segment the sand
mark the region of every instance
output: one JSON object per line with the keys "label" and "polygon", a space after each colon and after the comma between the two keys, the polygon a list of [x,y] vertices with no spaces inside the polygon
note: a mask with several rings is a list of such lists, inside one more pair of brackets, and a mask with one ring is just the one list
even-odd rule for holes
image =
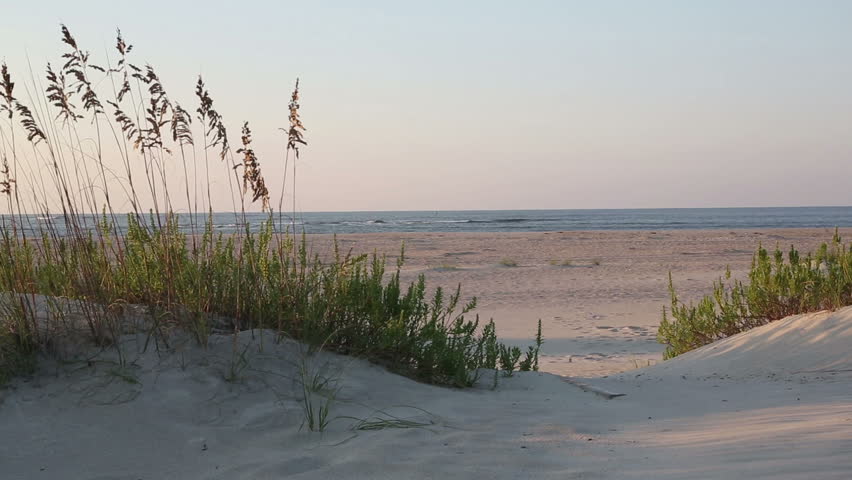
{"label": "sand", "polygon": [[[521,340],[531,335],[533,322],[542,317],[547,339],[544,372],[519,373],[493,384],[493,373],[485,371],[475,389],[455,390],[416,383],[361,360],[324,353],[309,356],[298,342],[273,343],[271,332],[241,332],[236,349],[245,353],[235,360],[233,337],[213,337],[208,350],[177,340],[170,350],[142,349],[142,334],[124,337],[129,364],[121,368],[109,350],[83,362],[44,363],[39,374],[0,392],[0,479],[272,479],[283,478],[428,479],[483,478],[690,479],[852,479],[852,308],[791,317],[647,368],[626,370],[631,358],[659,360],[660,348],[653,340],[669,268],[687,296],[698,297],[726,263],[741,274],[757,241],[812,244],[824,238],[824,231],[786,230],[759,232],[641,232],[430,236],[429,241],[404,235],[341,237],[352,245],[383,250],[407,238],[409,258],[405,276],[426,273],[430,281],[448,285],[462,281],[468,293],[483,296],[480,313],[494,316],[503,335]],[[304,361],[309,372],[325,372],[336,392],[325,433],[309,432],[305,425],[298,367]],[[380,418],[417,422],[407,428],[356,430],[360,422]],[[608,399],[578,387],[576,382],[624,396]],[[551,266],[550,259],[575,258],[571,267]],[[499,266],[501,258],[514,258],[519,267]],[[314,404],[321,405],[326,396],[313,394]]]}
{"label": "sand", "polygon": [[[833,229],[780,229],[764,230],[605,231],[536,233],[488,233],[345,235],[337,236],[341,246],[357,252],[379,252],[398,253],[400,245],[405,241],[407,258],[403,278],[409,281],[424,273],[430,285],[453,289],[460,283],[465,297],[476,296],[479,300],[478,312],[483,319],[493,318],[503,339],[521,345],[527,344],[534,334],[538,319],[542,320],[546,343],[543,349],[542,369],[549,372],[580,377],[608,375],[661,361],[663,348],[656,340],[656,330],[660,320],[662,307],[669,305],[668,272],[672,274],[679,296],[685,300],[697,299],[711,292],[711,284],[730,266],[734,276],[742,278],[748,270],[753,253],[758,246],[787,249],[793,244],[803,251],[811,250],[832,237]],[[317,252],[329,251],[330,236],[318,235],[310,239]],[[852,229],[840,229],[841,236],[852,239]],[[501,266],[503,259],[516,261],[517,267]]]}

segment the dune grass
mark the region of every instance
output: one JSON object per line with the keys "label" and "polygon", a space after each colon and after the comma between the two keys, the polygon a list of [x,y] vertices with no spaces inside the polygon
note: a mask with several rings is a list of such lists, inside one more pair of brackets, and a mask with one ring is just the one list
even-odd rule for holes
{"label": "dune grass", "polygon": [[[116,350],[127,327],[122,318],[128,305],[142,305],[149,314],[148,338],[165,340],[176,329],[190,333],[203,346],[211,334],[261,328],[335,352],[363,357],[425,382],[462,387],[473,384],[479,368],[496,368],[498,343],[492,322],[480,329],[479,318],[466,318],[476,301],[463,302],[460,287],[450,293],[439,288],[428,298],[424,276],[406,286],[399,281],[404,249],[395,268],[388,270],[384,256],[353,255],[335,250],[325,262],[296,231],[295,190],[296,162],[305,143],[298,80],[289,100],[283,175],[277,211],[272,208],[270,187],[264,178],[248,121],[241,123],[239,147],[234,151],[226,123],[201,77],[195,84],[196,108],[190,112],[169,96],[153,66],[139,67],[131,58],[132,48],[118,31],[114,53],[97,66],[65,26],[60,27],[64,51],[58,68],[48,64],[42,83],[33,74],[25,90],[17,86],[4,63],[0,80],[0,156],[0,183],[6,211],[0,218],[0,381],[33,369],[35,354],[44,353],[68,322],[36,299],[36,295],[67,299],[83,313],[79,323],[91,343]],[[213,184],[229,188],[238,234],[217,234],[213,220]],[[268,214],[262,223],[250,224],[246,212],[257,209]],[[284,204],[286,192],[293,195],[293,215],[288,219]],[[232,377],[239,377],[239,352],[235,350]]]}
{"label": "dune grass", "polygon": [[447,263],[442,263],[431,267],[431,270],[436,271],[455,271],[462,270],[460,269],[462,268],[455,264]]}
{"label": "dune grass", "polygon": [[657,336],[660,342],[666,344],[664,358],[670,358],[715,341],[791,315],[833,309],[852,304],[852,245],[845,245],[836,231],[833,239],[819,248],[816,252],[803,255],[792,246],[786,255],[778,247],[771,253],[761,246],[754,254],[747,282],[732,279],[730,269],[713,286],[713,292],[696,303],[685,304],[678,299],[670,274],[669,283],[672,304],[668,313],[665,308]]}
{"label": "dune grass", "polygon": [[499,265],[510,268],[517,267],[519,265],[517,261],[511,258],[503,258],[499,261]]}

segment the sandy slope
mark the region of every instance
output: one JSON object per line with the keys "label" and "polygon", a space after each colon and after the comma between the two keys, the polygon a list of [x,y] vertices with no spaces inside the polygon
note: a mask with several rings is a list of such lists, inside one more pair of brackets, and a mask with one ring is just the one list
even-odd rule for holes
{"label": "sandy slope", "polygon": [[[777,479],[847,479],[852,477],[852,356],[848,347],[852,329],[852,307],[833,314],[825,312],[776,322],[658,366],[590,382],[602,388],[627,395],[610,400],[583,391],[551,373],[528,373],[500,379],[495,390],[486,371],[478,388],[462,391],[419,384],[362,361],[323,353],[307,357],[296,342],[274,343],[269,332],[242,332],[236,350],[245,354],[234,370],[232,337],[215,337],[207,351],[186,342],[171,352],[140,351],[143,338],[129,336],[124,345],[132,365],[120,368],[108,351],[92,361],[46,366],[46,373],[2,393],[0,408],[0,460],[3,479],[259,479],[296,478],[415,479],[493,478],[712,479],[756,478]],[[323,435],[300,429],[304,419],[297,370],[301,358],[307,358],[309,370],[336,378],[339,391],[331,410],[332,423]],[[353,431],[358,420],[381,417],[381,412],[425,424],[420,428]]]}

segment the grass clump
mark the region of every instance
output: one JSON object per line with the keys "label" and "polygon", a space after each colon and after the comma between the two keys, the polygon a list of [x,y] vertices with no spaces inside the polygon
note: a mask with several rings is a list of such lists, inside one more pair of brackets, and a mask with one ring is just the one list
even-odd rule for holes
{"label": "grass clump", "polygon": [[663,316],[658,333],[658,340],[667,345],[663,358],[668,359],[712,342],[771,322],[792,315],[823,310],[831,310],[852,304],[852,245],[844,245],[836,231],[831,242],[825,243],[814,253],[803,255],[792,246],[786,254],[778,248],[771,253],[761,246],[754,254],[747,282],[732,280],[730,269],[713,286],[713,292],[696,303],[685,304],[679,301],[670,274],[669,289],[671,296],[670,312],[663,308]]}
{"label": "grass clump", "polygon": [[311,364],[312,353],[305,353],[300,360],[298,367],[298,379],[301,386],[301,395],[304,418],[302,428],[306,426],[311,432],[323,432],[333,419],[330,415],[331,408],[340,392],[339,378],[329,372],[329,364],[324,364],[317,368]]}
{"label": "grass clump", "polygon": [[534,341],[534,345],[530,345],[525,353],[525,359],[519,363],[519,368],[522,371],[539,371],[539,357],[540,349],[543,343],[542,326],[541,319],[538,319],[537,332]]}
{"label": "grass clump", "polygon": [[458,266],[459,265],[447,263],[443,263],[438,265],[431,268],[432,270],[437,271],[457,271],[462,269]]}
{"label": "grass clump", "polygon": [[[499,347],[492,323],[480,332],[478,319],[465,318],[477,302],[461,302],[461,287],[449,293],[440,288],[428,297],[424,276],[406,286],[400,280],[404,250],[395,271],[387,271],[385,256],[341,254],[336,245],[330,261],[312,253],[304,235],[295,235],[295,210],[289,226],[284,211],[285,189],[289,187],[295,209],[295,171],[305,128],[299,114],[299,83],[290,98],[283,180],[277,212],[270,207],[270,185],[265,181],[248,122],[241,122],[240,148],[233,152],[226,123],[201,77],[196,84],[196,109],[186,110],[170,96],[152,66],[136,67],[129,56],[132,48],[118,31],[114,55],[103,67],[95,65],[66,27],[62,26],[63,60],[60,68],[46,67],[47,88],[38,99],[38,81],[28,86],[34,106],[23,103],[5,63],[0,78],[0,196],[6,208],[0,217],[0,381],[29,369],[34,353],[47,350],[61,329],[67,327],[40,298],[62,298],[81,313],[73,322],[95,345],[120,351],[120,336],[127,330],[122,316],[126,305],[141,305],[150,315],[146,343],[167,344],[170,331],[187,331],[203,346],[211,334],[261,328],[335,352],[363,357],[424,382],[463,387],[475,382],[478,368],[494,368]],[[214,220],[212,184],[228,185],[237,234],[217,234]],[[237,382],[247,365],[236,341],[227,379]],[[265,220],[252,226],[246,213],[253,207],[266,213]],[[311,413],[316,429],[324,427],[323,407]],[[286,184],[288,165],[292,171],[290,187]],[[130,209],[119,214],[118,204]]]}
{"label": "grass clump", "polygon": [[509,258],[504,258],[499,261],[499,265],[500,265],[504,267],[517,267],[518,265],[517,261],[513,259]]}
{"label": "grass clump", "polygon": [[355,419],[356,423],[352,426],[352,430],[361,431],[371,431],[391,429],[414,429],[427,428],[435,424],[433,421],[421,421],[403,418],[398,417],[384,412],[379,412],[375,415],[364,419]]}
{"label": "grass clump", "polygon": [[[523,352],[519,347],[515,346],[497,345],[497,352],[499,355],[499,369],[502,370],[504,376],[509,377],[513,376],[515,370],[522,371],[538,371],[539,367],[539,356],[541,345],[544,344],[541,327],[541,321],[539,318],[536,336],[534,340],[534,345],[528,346],[527,352]],[[525,357],[521,360],[522,353]]]}

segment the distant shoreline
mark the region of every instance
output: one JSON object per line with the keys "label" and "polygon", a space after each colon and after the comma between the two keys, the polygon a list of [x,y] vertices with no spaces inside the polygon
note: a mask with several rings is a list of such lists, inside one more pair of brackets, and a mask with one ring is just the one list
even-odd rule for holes
{"label": "distant shoreline", "polygon": [[[852,207],[747,207],[711,209],[635,209],[613,210],[519,210],[414,212],[410,211],[360,212],[313,212],[297,213],[294,221],[291,214],[246,213],[245,218],[251,226],[255,227],[271,218],[279,230],[295,229],[297,233],[320,234],[377,233],[420,233],[485,232],[498,233],[523,232],[721,230],[799,228],[828,228],[852,226]],[[243,230],[241,214],[230,212],[212,214],[213,230],[218,233],[235,233]],[[194,214],[176,213],[182,231],[186,233],[198,232],[209,216],[204,213]],[[37,231],[40,224],[51,222],[57,227],[61,223],[62,215],[26,215],[24,223],[33,231]],[[118,229],[126,226],[126,214],[115,213]],[[85,216],[93,222],[102,216]]]}

